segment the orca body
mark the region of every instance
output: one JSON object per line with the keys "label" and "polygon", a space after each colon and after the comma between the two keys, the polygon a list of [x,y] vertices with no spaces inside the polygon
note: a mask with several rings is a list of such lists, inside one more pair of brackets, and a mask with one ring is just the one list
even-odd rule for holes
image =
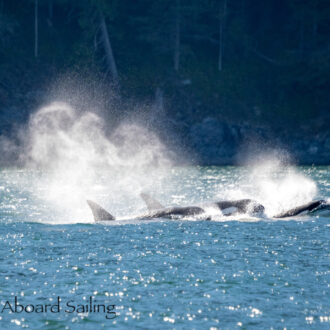
{"label": "orca body", "polygon": [[298,215],[302,215],[304,213],[310,213],[321,210],[330,209],[330,204],[328,203],[324,200],[316,200],[318,201],[313,201],[309,203],[296,207],[287,211],[283,212],[278,215],[274,216],[274,218],[283,218],[290,217]]}
{"label": "orca body", "polygon": [[[240,214],[258,215],[262,215],[265,209],[264,206],[250,199],[245,199],[233,201],[221,201],[205,204],[204,209],[202,206],[185,206],[165,207],[156,200],[147,194],[143,193],[141,195],[147,206],[149,212],[138,217],[130,218],[130,220],[150,220],[159,218],[178,219],[190,216],[195,216],[204,214],[206,215],[205,207],[209,206],[218,208],[224,216],[228,216]],[[330,203],[323,200],[317,200],[294,208],[274,216],[274,218],[285,218],[323,210],[330,210]],[[104,221],[112,221],[116,220],[115,217],[95,202],[88,200],[86,200],[92,211],[95,222]],[[205,220],[211,220],[209,216],[205,216]]]}
{"label": "orca body", "polygon": [[[221,201],[210,203],[200,206],[176,207],[167,209],[171,214],[171,209],[175,214],[188,215],[194,215],[198,214],[205,213],[204,207],[214,207],[220,210],[223,215],[229,215],[240,214],[253,213],[251,214],[261,213],[264,211],[264,207],[260,204],[250,199],[241,199],[243,200],[227,201]],[[165,209],[165,207],[156,200],[149,195],[145,193],[141,193],[140,196],[145,202],[150,212],[152,211]]]}
{"label": "orca body", "polygon": [[187,206],[185,207],[171,207],[153,211],[149,212],[150,213],[143,217],[147,219],[160,218],[174,218],[190,216],[194,216],[199,215],[205,213],[205,211],[203,208],[195,206]]}
{"label": "orca body", "polygon": [[[142,193],[141,196],[148,208],[149,213],[133,218],[136,220],[148,220],[160,218],[176,219],[191,216],[201,215],[205,213],[205,209],[201,206],[185,206],[165,207],[160,203],[147,194]],[[263,206],[250,199],[242,199],[244,200],[230,201],[223,201],[207,204],[203,207],[216,207],[226,216],[238,214],[252,213],[253,214],[263,212],[264,208]],[[96,222],[101,221],[114,221],[115,217],[95,202],[88,200],[86,200],[91,209]],[[208,215],[204,220],[211,220]]]}
{"label": "orca body", "polygon": [[229,201],[219,201],[214,203],[224,215],[245,214],[260,214],[264,212],[264,206],[250,199],[241,199],[243,200]]}
{"label": "orca body", "polygon": [[[171,219],[183,217],[188,216],[195,216],[201,214],[205,212],[203,208],[192,206],[185,207],[172,207],[153,210],[150,211],[146,214],[135,217],[131,220],[148,220],[160,218],[167,218]],[[92,211],[95,222],[104,221],[112,221],[116,220],[115,217],[99,205],[93,201],[87,200],[87,202]]]}

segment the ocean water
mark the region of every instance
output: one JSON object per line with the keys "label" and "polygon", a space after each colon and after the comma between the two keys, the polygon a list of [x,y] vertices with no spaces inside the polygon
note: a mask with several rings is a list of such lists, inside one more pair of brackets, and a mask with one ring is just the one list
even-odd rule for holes
{"label": "ocean water", "polygon": [[315,198],[330,199],[330,167],[301,167],[288,170],[282,168],[263,170],[259,168],[217,167],[183,167],[173,169],[155,181],[154,191],[151,185],[148,191],[166,205],[192,204],[218,199],[250,197],[266,205],[266,217],[256,218],[247,216],[225,217],[209,209],[213,221],[204,221],[200,218],[177,221],[162,219],[154,221],[133,221],[129,219],[146,209],[139,197],[139,191],[124,190],[126,195],[104,179],[90,188],[92,197],[109,211],[126,220],[94,224],[90,210],[78,191],[71,191],[63,184],[59,184],[54,194],[56,184],[48,173],[28,170],[3,169],[0,173],[0,328],[65,329],[93,329],[102,328],[135,329],[220,329],[247,328],[330,329],[330,277],[329,246],[330,218],[326,215],[310,215],[286,219],[273,219],[272,214]]}

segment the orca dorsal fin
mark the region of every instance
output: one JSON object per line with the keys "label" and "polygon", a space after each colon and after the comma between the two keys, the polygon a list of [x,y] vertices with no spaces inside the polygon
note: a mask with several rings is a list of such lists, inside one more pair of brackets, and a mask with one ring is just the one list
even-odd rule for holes
{"label": "orca dorsal fin", "polygon": [[115,220],[115,217],[113,216],[98,204],[90,200],[87,200],[87,203],[91,209],[93,214],[94,220],[95,221],[111,221]]}
{"label": "orca dorsal fin", "polygon": [[149,211],[152,211],[162,209],[164,208],[164,206],[156,200],[149,195],[145,193],[141,193],[140,195],[142,199],[143,199],[146,204]]}

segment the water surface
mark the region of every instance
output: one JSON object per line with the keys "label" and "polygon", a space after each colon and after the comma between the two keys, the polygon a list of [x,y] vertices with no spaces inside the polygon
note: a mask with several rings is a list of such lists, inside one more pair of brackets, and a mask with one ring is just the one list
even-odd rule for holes
{"label": "water surface", "polygon": [[[103,327],[152,329],[167,328],[185,329],[248,328],[301,328],[325,329],[330,327],[329,258],[330,217],[325,216],[308,216],[276,221],[269,216],[259,219],[244,217],[239,218],[215,216],[215,221],[188,219],[181,221],[121,222],[110,225],[93,224],[90,212],[84,202],[76,217],[59,208],[47,194],[47,184],[41,179],[45,173],[22,170],[3,170],[0,174],[0,277],[1,311],[8,300],[12,305],[16,296],[20,304],[55,304],[58,296],[62,299],[60,313],[10,313],[6,308],[0,315],[0,328],[28,327],[34,329],[90,329]],[[307,198],[309,193],[315,193],[314,198],[330,199],[329,167],[301,167],[295,171],[315,184],[316,192],[306,182],[302,185],[278,174],[280,183],[274,187],[274,181],[262,181],[268,189],[261,192],[251,188],[251,180],[241,180],[248,176],[249,169],[231,167],[209,168],[174,168],[159,190],[156,182],[153,194],[165,204],[189,204],[234,195],[253,194],[272,211],[285,202],[274,196],[276,203],[272,205],[268,186],[290,192],[293,199]],[[99,193],[92,196],[117,215],[127,217],[146,209],[137,193],[106,200],[106,191],[98,188]],[[105,312],[65,312],[66,302],[72,305],[89,304],[90,296],[96,304],[115,305],[116,318],[107,320]],[[299,188],[295,190],[289,184]]]}

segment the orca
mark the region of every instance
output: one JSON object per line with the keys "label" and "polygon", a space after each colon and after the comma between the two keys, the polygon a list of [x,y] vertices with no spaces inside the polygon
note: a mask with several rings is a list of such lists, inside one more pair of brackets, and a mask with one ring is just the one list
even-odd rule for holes
{"label": "orca", "polygon": [[[211,220],[204,208],[211,207],[217,207],[225,216],[241,214],[259,215],[263,215],[265,210],[264,206],[250,199],[246,199],[230,201],[219,201],[206,204],[203,206],[183,206],[165,207],[159,202],[146,193],[141,193],[141,197],[147,205],[148,213],[129,219],[134,220],[150,220],[159,218],[178,219],[190,216],[199,216],[205,214],[204,220]],[[272,218],[285,218],[308,213],[312,213],[324,210],[330,210],[330,203],[323,200],[316,200],[281,213]],[[104,221],[113,221],[117,219],[111,214],[99,205],[91,200],[87,200],[87,202],[92,211],[95,222]]]}
{"label": "orca", "polygon": [[243,200],[225,201],[220,201],[213,203],[210,204],[214,205],[219,208],[223,215],[245,214],[253,214],[251,215],[261,214],[265,211],[264,206],[253,200],[249,199],[241,199]]}
{"label": "orca", "polygon": [[[176,219],[191,216],[206,214],[205,208],[210,207],[217,207],[225,216],[248,213],[256,214],[264,211],[264,207],[260,204],[250,199],[245,199],[233,201],[222,201],[206,204],[203,206],[183,206],[165,207],[159,202],[146,193],[141,193],[140,195],[147,205],[148,213],[133,218],[135,219],[144,220],[149,220],[159,218],[163,218]],[[95,202],[87,200],[87,202],[92,211],[95,222],[102,221],[114,221],[115,217]],[[204,220],[211,220],[210,216],[206,216]]]}
{"label": "orca", "polygon": [[[149,220],[159,218],[170,218],[170,219],[188,216],[195,216],[201,214],[205,212],[203,208],[192,206],[185,207],[171,207],[159,209],[152,209],[146,214],[141,215],[133,218],[133,220]],[[95,222],[102,221],[112,221],[116,220],[115,217],[99,205],[91,200],[87,200],[87,202],[92,211]]]}
{"label": "orca", "polygon": [[90,200],[87,200],[87,203],[91,209],[94,219],[96,222],[99,221],[111,221],[115,220],[115,217],[113,216],[98,204]]}
{"label": "orca", "polygon": [[146,193],[142,192],[140,195],[142,199],[143,199],[146,204],[149,211],[152,211],[162,209],[164,208],[164,206],[156,200]]}
{"label": "orca", "polygon": [[325,210],[329,210],[330,208],[330,204],[328,203],[324,200],[316,200],[300,206],[291,209],[287,211],[281,213],[273,217],[276,218],[283,218],[290,217],[298,215],[301,215],[305,213],[312,213],[318,211]]}
{"label": "orca", "polygon": [[[241,199],[243,200],[225,201],[219,201],[202,205],[201,208],[203,209],[206,207],[214,207],[220,210],[223,215],[232,215],[240,213],[242,214],[249,213],[255,214],[264,212],[264,207],[260,204],[250,199]],[[149,195],[145,193],[141,193],[140,196],[145,202],[150,212],[152,211],[164,209],[165,207],[156,200]],[[186,208],[193,208],[191,206]],[[186,214],[189,215],[191,214]]]}

